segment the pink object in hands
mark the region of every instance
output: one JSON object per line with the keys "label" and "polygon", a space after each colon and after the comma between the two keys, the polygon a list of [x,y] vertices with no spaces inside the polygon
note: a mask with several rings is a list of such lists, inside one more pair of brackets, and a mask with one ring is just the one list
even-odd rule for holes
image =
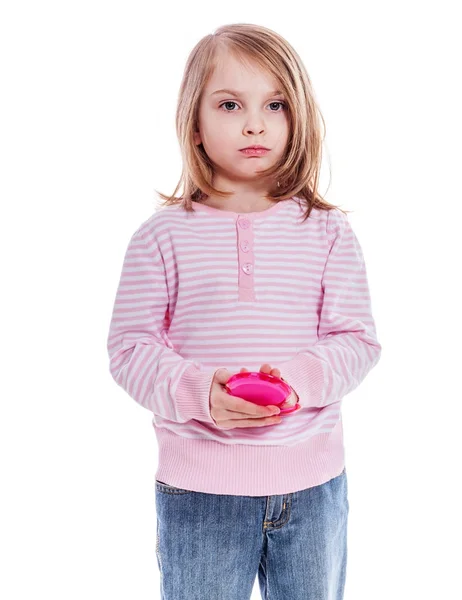
{"label": "pink object in hands", "polygon": [[[236,396],[259,405],[275,405],[279,406],[285,402],[290,395],[292,391],[291,387],[279,377],[261,372],[242,372],[232,376],[224,386],[230,395]],[[297,411],[300,407],[298,401],[295,405],[280,409],[280,415],[291,413]]]}

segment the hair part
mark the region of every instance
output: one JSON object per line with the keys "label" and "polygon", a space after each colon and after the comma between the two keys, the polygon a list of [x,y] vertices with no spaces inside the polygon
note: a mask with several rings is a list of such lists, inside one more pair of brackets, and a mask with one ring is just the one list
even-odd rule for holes
{"label": "hair part", "polygon": [[[276,182],[265,198],[276,201],[288,199],[295,196],[305,204],[304,221],[308,218],[313,207],[323,210],[338,208],[344,213],[348,212],[326,201],[320,194],[318,190],[322,156],[322,143],[325,137],[325,122],[317,104],[309,76],[298,54],[284,38],[268,28],[253,24],[237,23],[221,26],[213,33],[202,38],[191,51],[186,63],[179,92],[176,114],[176,129],[181,151],[183,167],[181,177],[172,195],[168,196],[156,191],[164,201],[162,205],[182,204],[186,211],[194,211],[194,201],[200,201],[210,195],[226,198],[233,194],[213,187],[213,166],[202,145],[194,142],[194,132],[198,130],[198,117],[200,102],[205,88],[215,69],[220,67],[221,56],[228,52],[250,67],[256,65],[276,79],[285,96],[289,121],[289,143],[280,161],[262,172],[261,176]],[[175,196],[182,185],[184,190],[182,196]]]}

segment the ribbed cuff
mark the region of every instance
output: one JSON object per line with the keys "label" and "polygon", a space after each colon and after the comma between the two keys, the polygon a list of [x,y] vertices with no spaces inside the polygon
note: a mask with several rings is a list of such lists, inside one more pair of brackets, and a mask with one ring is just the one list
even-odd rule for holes
{"label": "ribbed cuff", "polygon": [[309,354],[298,354],[290,360],[277,366],[281,373],[281,375],[292,388],[299,397],[299,402],[301,407],[314,407],[323,406],[323,393],[325,377],[322,362],[320,359]]}
{"label": "ribbed cuff", "polygon": [[211,386],[215,372],[211,373],[205,373],[201,371],[192,364],[184,372],[178,384],[176,391],[176,406],[179,414],[186,420],[194,419],[209,423],[216,424],[210,413],[210,398]]}

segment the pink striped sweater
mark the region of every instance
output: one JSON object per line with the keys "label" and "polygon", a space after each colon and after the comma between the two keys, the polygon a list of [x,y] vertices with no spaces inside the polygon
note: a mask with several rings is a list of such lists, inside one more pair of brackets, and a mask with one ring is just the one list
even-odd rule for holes
{"label": "pink striped sweater", "polygon": [[[345,466],[341,409],[343,397],[356,388],[380,359],[381,351],[373,318],[365,264],[361,247],[346,215],[337,209],[326,211],[314,208],[309,218],[302,224],[302,204],[296,195],[259,212],[239,213],[194,203],[195,213],[188,213],[179,205],[162,207],[141,224],[128,243],[112,314],[107,344],[112,378],[132,399],[153,413],[153,424],[159,449],[156,479],[176,487],[206,493],[257,496],[284,494],[319,485],[340,474]],[[234,375],[242,367],[258,372],[263,362],[277,368],[298,395],[302,409],[282,417],[282,423],[260,427],[220,429],[211,416],[209,396],[213,375],[218,368],[225,367]]]}

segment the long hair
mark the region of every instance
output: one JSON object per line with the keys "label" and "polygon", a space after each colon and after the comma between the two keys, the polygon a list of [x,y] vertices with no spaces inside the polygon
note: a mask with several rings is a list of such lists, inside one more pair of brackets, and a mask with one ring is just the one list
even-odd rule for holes
{"label": "long hair", "polygon": [[[233,194],[213,187],[213,166],[202,145],[194,142],[194,132],[198,130],[198,112],[203,91],[215,68],[219,67],[219,50],[223,49],[244,63],[255,64],[275,77],[285,95],[289,120],[289,142],[280,162],[261,172],[263,177],[269,176],[275,182],[265,199],[277,201],[295,197],[303,202],[305,207],[304,220],[308,218],[313,207],[324,210],[338,209],[349,213],[328,202],[319,194],[318,187],[322,155],[322,145],[325,135],[325,123],[316,101],[309,76],[298,54],[284,38],[270,29],[252,24],[238,23],[220,26],[214,33],[202,38],[192,50],[187,60],[179,92],[176,113],[176,130],[181,150],[183,168],[181,177],[171,197],[156,191],[165,201],[162,205],[182,204],[187,211],[194,211],[193,204],[210,195],[225,198]],[[175,195],[183,184],[183,195]],[[323,136],[321,132],[321,121],[323,126]]]}

